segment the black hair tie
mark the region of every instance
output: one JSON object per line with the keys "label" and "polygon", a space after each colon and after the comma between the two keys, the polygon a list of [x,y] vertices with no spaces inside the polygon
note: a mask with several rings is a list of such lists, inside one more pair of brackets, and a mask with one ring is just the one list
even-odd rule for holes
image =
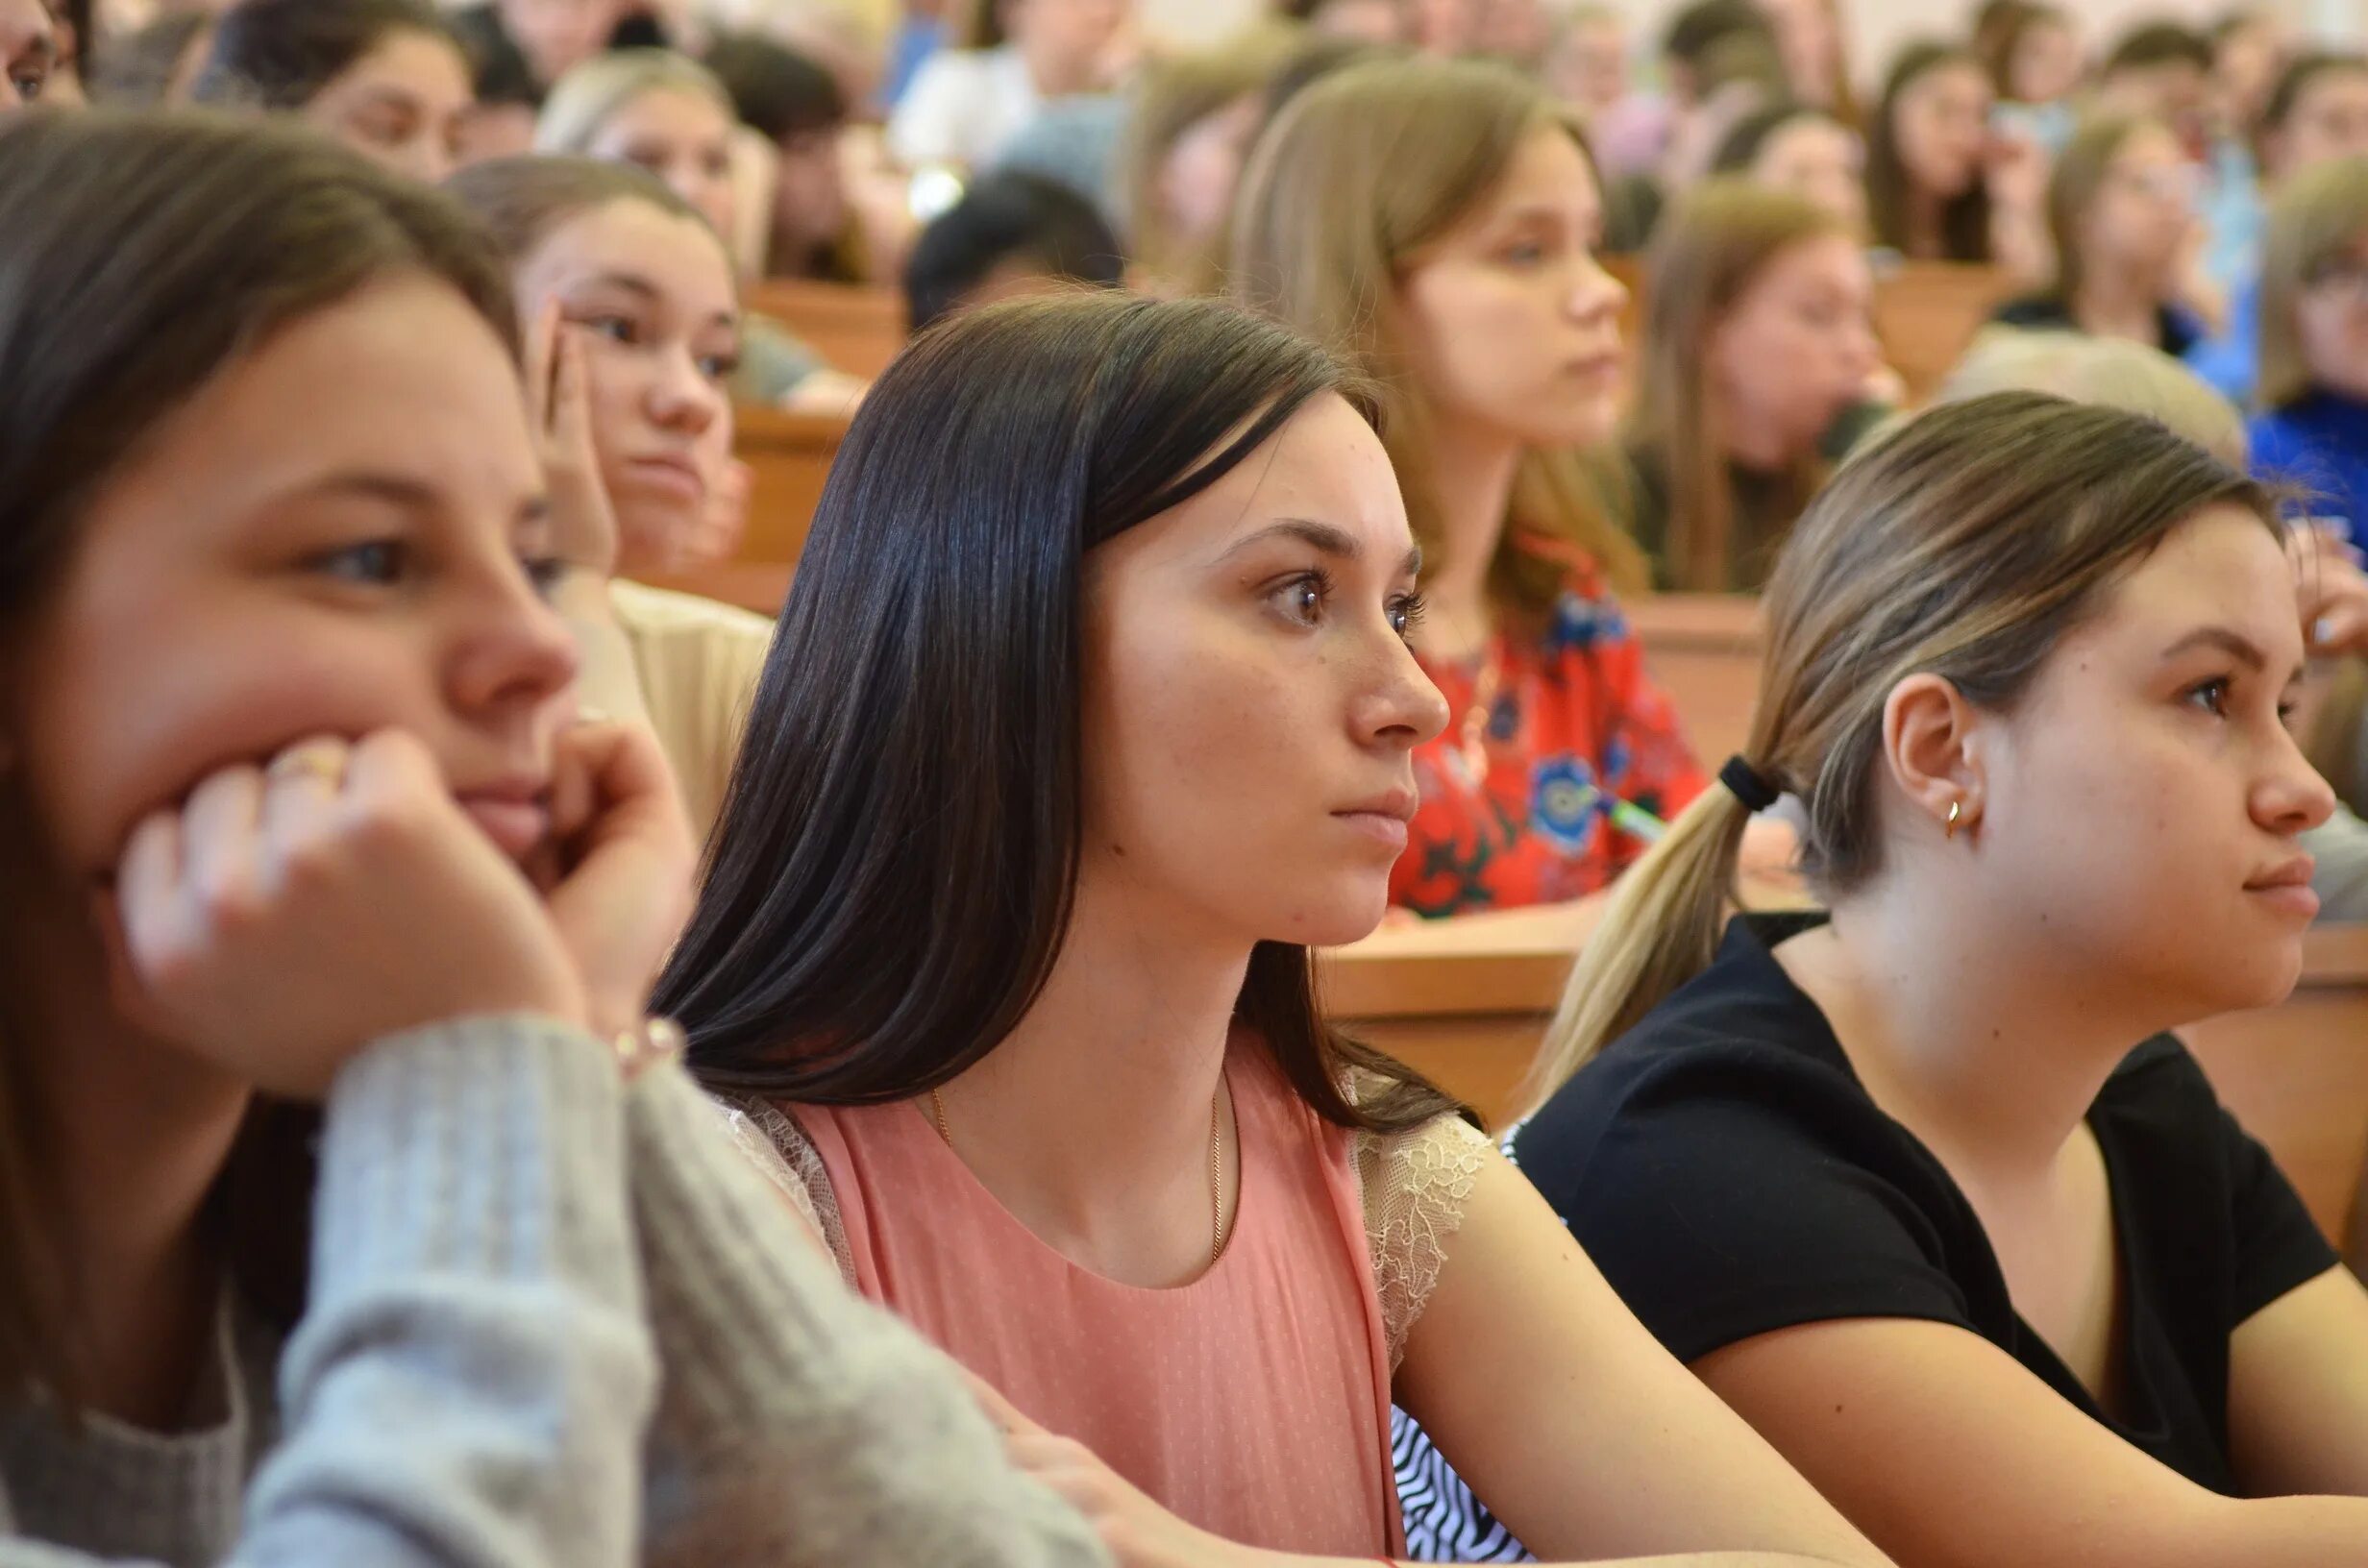
{"label": "black hair tie", "polygon": [[1777,803],[1781,793],[1759,772],[1739,754],[1729,758],[1719,771],[1718,781],[1753,814],[1764,812]]}

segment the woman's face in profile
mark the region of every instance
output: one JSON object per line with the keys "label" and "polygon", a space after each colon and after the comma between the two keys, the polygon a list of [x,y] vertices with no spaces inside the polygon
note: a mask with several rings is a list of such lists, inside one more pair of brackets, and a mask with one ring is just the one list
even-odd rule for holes
{"label": "woman's face in profile", "polygon": [[2287,723],[2305,660],[2294,571],[2277,536],[2247,509],[2223,504],[2200,511],[2106,589],[2092,616],[2066,634],[2008,715],[1984,723],[1982,805],[1974,837],[1962,845],[1970,894],[1994,907],[1996,919],[2032,931],[2105,997],[2144,999],[2150,1013],[2176,1002],[2180,1017],[2200,1017],[2282,1000],[2300,971],[2302,936],[2316,909],[2297,835],[2329,818],[2333,795],[2305,760]]}
{"label": "woman's face in profile", "polygon": [[1196,497],[1097,547],[1086,558],[1083,735],[1086,778],[1080,903],[1113,893],[1179,939],[1229,946],[1266,940],[1320,945],[1357,940],[1377,925],[1417,799],[1410,752],[1445,725],[1444,703],[1405,645],[1418,562],[1390,461],[1370,427],[1340,397],[1325,394],[1296,412],[1271,439]]}

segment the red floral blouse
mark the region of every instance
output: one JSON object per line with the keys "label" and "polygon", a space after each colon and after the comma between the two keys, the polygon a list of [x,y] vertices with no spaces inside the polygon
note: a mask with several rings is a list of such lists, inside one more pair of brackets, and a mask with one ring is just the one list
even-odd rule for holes
{"label": "red floral blouse", "polygon": [[1406,852],[1392,870],[1391,902],[1428,917],[1567,900],[1596,892],[1641,853],[1646,844],[1610,820],[1620,799],[1663,820],[1683,809],[1708,782],[1679,728],[1671,703],[1644,674],[1640,648],[1619,606],[1591,565],[1578,559],[1541,631],[1530,635],[1495,634],[1478,657],[1459,662],[1419,661],[1450,704],[1447,731],[1414,753],[1420,800]]}

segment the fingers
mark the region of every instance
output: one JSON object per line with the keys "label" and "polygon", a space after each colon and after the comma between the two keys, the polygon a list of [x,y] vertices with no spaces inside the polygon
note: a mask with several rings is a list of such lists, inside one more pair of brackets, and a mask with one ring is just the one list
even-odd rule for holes
{"label": "fingers", "polygon": [[[688,845],[688,830],[667,760],[646,725],[612,723],[580,724],[562,733],[557,744],[561,765],[555,768],[555,791],[567,773],[576,773],[589,790],[591,804],[580,824],[581,847],[587,851],[598,845],[627,835],[658,833]],[[555,824],[560,806],[555,797]]]}
{"label": "fingers", "polygon": [[1020,1410],[993,1384],[964,1367],[961,1371],[963,1379],[976,1400],[992,1421],[1009,1435],[1049,1436],[1045,1430]]}
{"label": "fingers", "polygon": [[119,865],[113,902],[122,932],[126,954],[136,976],[144,977],[182,942],[177,897],[182,876],[182,822],[178,812],[159,811],[142,820],[131,835]]}
{"label": "fingers", "polygon": [[538,437],[548,437],[555,398],[554,391],[555,360],[561,341],[559,306],[553,300],[540,310],[530,327],[526,346],[526,386],[531,429]]}
{"label": "fingers", "polygon": [[239,917],[255,908],[260,897],[259,830],[263,782],[261,771],[250,765],[222,769],[203,781],[190,796],[183,812],[184,895],[193,901],[190,915],[198,925]]}
{"label": "fingers", "polygon": [[263,854],[262,873],[268,890],[285,889],[297,870],[313,856],[332,832],[348,769],[351,748],[340,738],[325,737],[302,743],[280,753],[264,772],[264,789],[260,811],[260,833]]}
{"label": "fingers", "polygon": [[547,429],[552,448],[562,459],[580,465],[586,474],[597,472],[587,370],[583,344],[580,334],[557,328],[555,306],[554,330],[555,335]]}

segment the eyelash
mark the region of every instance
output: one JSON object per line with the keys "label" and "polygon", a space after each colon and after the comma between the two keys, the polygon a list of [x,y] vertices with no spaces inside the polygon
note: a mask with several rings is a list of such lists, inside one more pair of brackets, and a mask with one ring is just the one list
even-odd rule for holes
{"label": "eyelash", "polygon": [[[2193,704],[2198,698],[2213,693],[2212,698],[2202,704],[2203,709],[2218,719],[2229,718],[2227,703],[2229,695],[2234,683],[2234,676],[2222,674],[2209,677],[2187,688],[2182,695],[2182,701]],[[2290,727],[2297,705],[2292,700],[2281,698],[2277,710],[2281,723]]]}
{"label": "eyelash", "polygon": [[[392,539],[364,540],[323,552],[308,562],[308,568],[362,588],[392,588],[412,566],[412,551],[406,542]],[[564,578],[568,568],[564,559],[555,554],[520,555],[520,565],[538,597],[548,601]],[[352,572],[343,569],[376,553],[382,553],[386,558],[381,572]]]}
{"label": "eyelash", "polygon": [[[1294,576],[1277,585],[1276,593],[1287,598],[1310,590],[1316,594],[1318,602],[1314,616],[1300,614],[1295,603],[1284,612],[1298,625],[1312,627],[1320,618],[1322,607],[1331,599],[1335,585],[1331,574],[1321,569],[1312,569]],[[1393,621],[1393,628],[1403,641],[1425,613],[1426,601],[1418,592],[1409,592],[1390,599],[1386,608]]]}

